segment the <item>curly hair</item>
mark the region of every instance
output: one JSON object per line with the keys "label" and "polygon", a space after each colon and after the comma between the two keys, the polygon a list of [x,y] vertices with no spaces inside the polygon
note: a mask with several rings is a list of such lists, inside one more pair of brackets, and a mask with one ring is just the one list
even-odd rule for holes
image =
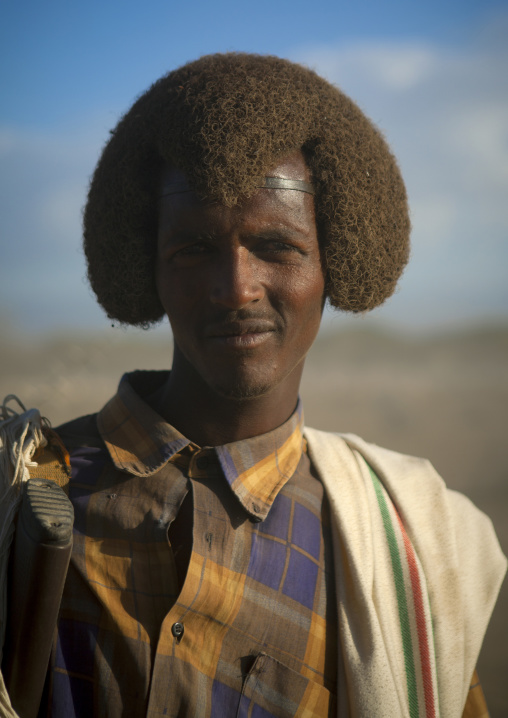
{"label": "curly hair", "polygon": [[254,193],[256,178],[262,176],[285,155],[298,149],[302,152],[311,173],[314,187],[317,230],[326,270],[325,293],[331,305],[350,312],[364,312],[377,306],[391,295],[408,259],[410,226],[405,189],[397,164],[382,134],[346,95],[309,69],[277,57],[238,53],[208,55],[185,65],[156,81],[121,119],[105,147],[92,178],[84,218],[84,245],[91,286],[109,317],[123,323],[146,327],[160,320],[164,313],[155,286],[155,271],[158,193],[162,167],[167,163],[183,171],[194,190],[202,197],[231,206]]}

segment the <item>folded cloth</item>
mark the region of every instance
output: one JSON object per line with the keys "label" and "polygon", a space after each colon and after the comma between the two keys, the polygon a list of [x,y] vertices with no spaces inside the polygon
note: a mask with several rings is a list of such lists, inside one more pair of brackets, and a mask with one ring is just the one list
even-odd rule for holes
{"label": "folded cloth", "polygon": [[365,718],[460,718],[487,625],[506,570],[506,560],[501,551],[491,521],[464,496],[448,489],[428,461],[395,453],[370,444],[353,435],[335,435],[306,428],[305,434],[311,459],[326,489],[331,507],[339,629],[338,715]]}

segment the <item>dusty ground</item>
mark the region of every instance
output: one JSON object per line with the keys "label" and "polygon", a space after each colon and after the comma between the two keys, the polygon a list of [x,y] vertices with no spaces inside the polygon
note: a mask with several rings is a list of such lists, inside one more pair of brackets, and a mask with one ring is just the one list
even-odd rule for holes
{"label": "dusty ground", "polygon": [[[302,392],[307,423],[317,428],[358,433],[366,439],[393,449],[430,458],[450,486],[464,492],[492,517],[504,550],[508,555],[508,328],[493,328],[446,335],[442,334],[418,340],[403,336],[370,331],[345,331],[320,338],[308,358]],[[138,368],[166,368],[170,365],[171,345],[147,334],[133,336],[113,329],[109,336],[48,338],[42,343],[4,334],[0,351],[0,398],[13,391],[29,406],[37,406],[55,425],[78,415],[95,411],[112,395],[122,372]],[[508,584],[507,580],[494,614],[479,662],[479,670],[493,718],[506,718],[508,712]]]}

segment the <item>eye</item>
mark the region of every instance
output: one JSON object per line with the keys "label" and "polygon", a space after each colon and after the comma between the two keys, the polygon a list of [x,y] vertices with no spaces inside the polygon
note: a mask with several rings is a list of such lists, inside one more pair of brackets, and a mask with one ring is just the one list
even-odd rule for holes
{"label": "eye", "polygon": [[276,258],[283,259],[285,256],[303,253],[302,249],[298,244],[298,243],[286,238],[276,237],[277,238],[270,237],[268,238],[260,238],[256,244],[255,250],[257,254],[272,256]]}
{"label": "eye", "polygon": [[179,256],[197,256],[208,253],[212,251],[212,247],[205,242],[197,242],[192,244],[188,245],[177,250],[173,255],[174,257]]}
{"label": "eye", "polygon": [[180,238],[176,237],[170,242],[165,253],[165,259],[171,262],[175,261],[187,263],[197,261],[201,258],[206,257],[214,252],[216,248],[211,238],[199,236],[197,237],[184,237]]}

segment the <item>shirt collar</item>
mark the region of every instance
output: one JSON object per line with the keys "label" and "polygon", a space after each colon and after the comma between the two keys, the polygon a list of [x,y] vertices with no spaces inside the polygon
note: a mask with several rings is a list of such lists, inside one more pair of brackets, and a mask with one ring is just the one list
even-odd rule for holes
{"label": "shirt collar", "polygon": [[[172,460],[187,446],[195,446],[175,428],[169,424],[144,401],[140,394],[149,394],[167,378],[167,372],[133,372],[122,377],[117,393],[98,414],[98,427],[116,469],[139,476],[150,476]],[[300,399],[295,411],[283,425],[263,435],[216,447],[215,452],[230,487],[246,511],[257,521],[265,519],[277,494],[294,473],[300,460],[304,445],[303,432],[303,412]]]}

